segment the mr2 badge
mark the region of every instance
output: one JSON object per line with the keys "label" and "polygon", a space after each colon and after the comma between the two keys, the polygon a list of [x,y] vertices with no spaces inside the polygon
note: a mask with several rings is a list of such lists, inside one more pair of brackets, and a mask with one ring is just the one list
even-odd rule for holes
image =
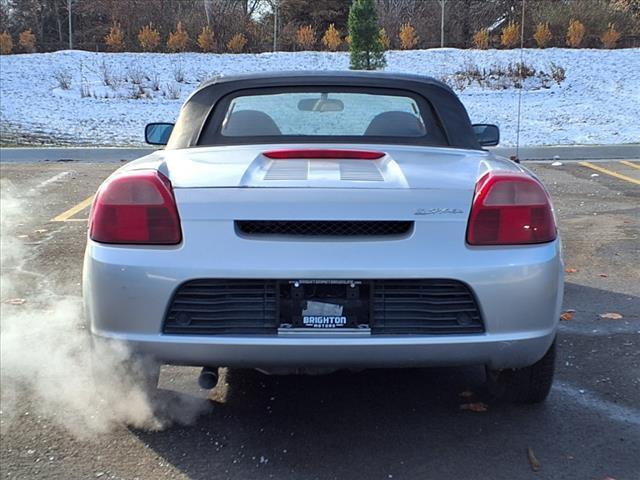
{"label": "mr2 badge", "polygon": [[432,208],[428,209],[422,208],[418,208],[414,213],[414,215],[419,216],[439,215],[448,214],[462,214],[465,212],[458,208]]}

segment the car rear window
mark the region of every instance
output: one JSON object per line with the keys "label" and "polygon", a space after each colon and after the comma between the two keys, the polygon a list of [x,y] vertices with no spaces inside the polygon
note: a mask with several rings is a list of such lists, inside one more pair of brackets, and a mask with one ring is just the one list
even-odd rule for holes
{"label": "car rear window", "polygon": [[348,141],[353,142],[428,143],[438,145],[446,145],[445,135],[430,106],[425,100],[413,95],[383,90],[355,91],[330,90],[326,88],[286,91],[264,89],[260,91],[239,92],[225,97],[215,109],[207,124],[201,137],[200,145],[261,143],[310,142],[333,142]]}

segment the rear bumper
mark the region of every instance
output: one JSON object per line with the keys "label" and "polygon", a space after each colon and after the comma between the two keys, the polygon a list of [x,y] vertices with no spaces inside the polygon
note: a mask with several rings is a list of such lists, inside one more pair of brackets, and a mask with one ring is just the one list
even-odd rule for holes
{"label": "rear bumper", "polygon": [[[394,367],[485,364],[493,368],[516,368],[533,364],[543,356],[555,337],[562,302],[563,274],[559,240],[550,243],[525,247],[466,249],[454,257],[431,254],[424,241],[412,254],[400,241],[380,254],[373,242],[354,242],[337,246],[329,242],[313,244],[313,255],[309,255],[309,246],[284,242],[256,242],[260,248],[229,250],[219,255],[203,250],[202,256],[186,255],[182,247],[150,248],[116,247],[87,242],[83,285],[86,309],[92,333],[98,338],[122,341],[135,351],[155,356],[160,361],[171,364],[247,367]],[[334,336],[305,335],[301,336],[261,335],[225,336],[171,335],[162,333],[163,323],[172,294],[182,283],[196,278],[320,279],[447,278],[464,282],[473,290],[481,310],[486,332],[477,334]],[[415,236],[404,245],[417,243]]]}
{"label": "rear bumper", "polygon": [[543,356],[555,337],[555,326],[546,330],[521,334],[488,334],[457,336],[444,335],[436,336],[377,336],[342,338],[320,338],[311,336],[290,338],[268,336],[236,337],[227,336],[213,337],[157,335],[123,335],[101,332],[93,332],[98,338],[122,341],[137,353],[153,356],[164,363],[183,365],[200,365],[258,368],[263,367],[311,367],[356,368],[486,365],[493,369],[522,367],[533,364]]}

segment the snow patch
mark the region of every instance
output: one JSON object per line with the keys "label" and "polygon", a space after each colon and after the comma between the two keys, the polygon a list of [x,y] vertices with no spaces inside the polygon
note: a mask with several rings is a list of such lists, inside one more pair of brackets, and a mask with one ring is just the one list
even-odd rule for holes
{"label": "snow patch", "polygon": [[[142,145],[144,125],[152,121],[174,121],[183,102],[202,81],[211,77],[244,73],[301,70],[347,70],[349,63],[348,53],[339,52],[286,52],[236,55],[224,54],[95,53],[80,51],[62,51],[52,53],[0,56],[0,133],[7,142],[14,137],[38,139],[56,144]],[[544,85],[528,82],[522,94],[522,118],[520,139],[522,145],[581,144],[612,144],[640,142],[640,49],[601,50],[552,48],[548,49],[524,49],[523,62],[537,70],[549,71],[551,63],[566,68],[566,79],[560,84]],[[470,65],[484,69],[518,63],[521,59],[519,50],[465,50],[444,48],[440,49],[387,52],[387,71],[412,73],[450,79]],[[502,146],[514,146],[516,137],[518,90],[508,85],[503,89],[484,88],[477,84],[468,84],[458,92],[474,123],[498,123],[502,133]],[[55,77],[67,72],[72,80],[68,89],[61,88]]]}

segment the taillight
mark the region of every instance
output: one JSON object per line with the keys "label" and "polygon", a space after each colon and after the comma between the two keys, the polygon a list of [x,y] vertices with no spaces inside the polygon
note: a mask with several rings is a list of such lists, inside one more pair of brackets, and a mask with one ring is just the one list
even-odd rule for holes
{"label": "taillight", "polygon": [[173,245],[181,242],[180,222],[170,182],[165,176],[156,171],[132,171],[113,177],[99,189],[93,204],[90,222],[90,238],[97,242],[116,244],[142,244]]}
{"label": "taillight", "polygon": [[381,158],[386,154],[384,152],[364,150],[330,149],[285,149],[281,150],[275,150],[263,152],[263,155],[272,159],[352,159],[373,160]]}
{"label": "taillight", "polygon": [[471,245],[503,245],[534,244],[552,241],[556,238],[556,227],[549,197],[541,184],[536,180],[524,174],[512,173],[496,173],[490,172],[482,177],[477,184],[467,232],[467,243]]}

